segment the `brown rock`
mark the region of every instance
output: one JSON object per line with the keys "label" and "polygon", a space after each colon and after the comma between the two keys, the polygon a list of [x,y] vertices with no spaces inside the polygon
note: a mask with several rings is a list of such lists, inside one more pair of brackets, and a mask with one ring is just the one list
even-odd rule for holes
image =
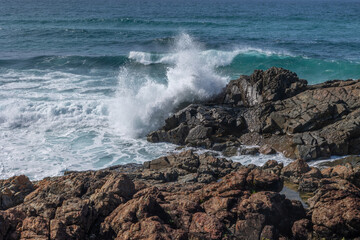
{"label": "brown rock", "polygon": [[26,196],[27,195],[34,190],[34,185],[30,182],[29,178],[23,175],[19,175],[21,176],[15,176],[6,180],[0,180],[0,210],[8,209],[9,208],[17,205],[23,202],[23,201]]}
{"label": "brown rock", "polygon": [[20,239],[32,239],[47,240],[49,235],[49,224],[47,220],[41,217],[28,217],[23,220]]}
{"label": "brown rock", "polygon": [[274,149],[269,146],[270,145],[264,144],[266,145],[261,146],[259,150],[260,153],[266,155],[275,154],[276,152]]}
{"label": "brown rock", "polygon": [[282,169],[281,173],[284,177],[289,178],[291,182],[297,183],[299,182],[299,178],[303,176],[303,175],[311,170],[307,163],[303,160],[301,159],[297,159],[299,160],[294,161]]}
{"label": "brown rock", "polygon": [[320,187],[315,196],[308,200],[312,214],[312,222],[314,225],[314,231],[318,237],[331,238],[353,238],[360,235],[360,190],[346,180],[338,179],[323,179],[320,183]]}
{"label": "brown rock", "polygon": [[310,239],[312,239],[312,229],[310,221],[307,219],[302,219],[295,222],[294,223],[292,227],[292,230],[293,238],[297,240]]}
{"label": "brown rock", "polygon": [[189,230],[190,234],[190,236],[193,235],[200,235],[204,238],[209,239],[221,239],[221,238],[223,231],[223,226],[221,222],[218,219],[207,214],[206,213],[198,212],[193,215],[193,217],[191,225]]}

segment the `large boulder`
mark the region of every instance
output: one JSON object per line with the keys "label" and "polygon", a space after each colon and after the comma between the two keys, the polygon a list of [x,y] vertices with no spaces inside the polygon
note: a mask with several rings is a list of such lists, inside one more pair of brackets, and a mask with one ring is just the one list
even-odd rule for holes
{"label": "large boulder", "polygon": [[309,199],[310,208],[312,215],[312,220],[314,231],[317,237],[329,239],[351,239],[360,236],[360,189],[343,179],[322,179],[320,185],[320,187],[315,196]]}
{"label": "large boulder", "polygon": [[280,68],[273,67],[265,71],[261,70],[255,70],[253,74],[249,76],[242,75],[239,79],[231,81],[227,86],[225,90],[225,95],[223,103],[237,105],[254,106],[264,102],[282,100],[293,96],[302,91],[307,87],[307,80],[300,80],[296,74],[288,70]]}

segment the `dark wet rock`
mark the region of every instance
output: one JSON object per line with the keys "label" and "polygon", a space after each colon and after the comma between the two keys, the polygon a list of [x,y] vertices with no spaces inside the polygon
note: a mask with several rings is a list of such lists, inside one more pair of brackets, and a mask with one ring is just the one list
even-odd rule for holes
{"label": "dark wet rock", "polygon": [[258,145],[266,149],[266,153],[280,152],[289,158],[305,160],[327,158],[333,155],[339,155],[360,154],[360,81],[351,80],[345,81],[330,81],[312,86],[308,86],[306,81],[298,78],[296,74],[285,69],[273,67],[265,71],[257,70],[250,76],[242,76],[238,79],[230,82],[225,88],[223,93],[206,103],[198,104],[192,104],[176,113],[165,121],[165,125],[159,130],[153,132],[148,135],[148,140],[152,142],[166,141],[182,145],[197,146],[222,151],[229,146],[229,142],[246,145]]}
{"label": "dark wet rock", "polygon": [[227,157],[230,157],[238,155],[238,147],[234,146],[230,146],[226,148],[222,151],[222,154]]}
{"label": "dark wet rock", "polygon": [[239,154],[242,155],[255,155],[259,153],[259,148],[257,147],[250,147],[245,148],[240,148]]}
{"label": "dark wet rock", "polygon": [[360,156],[347,156],[347,157],[339,159],[332,161],[327,161],[319,164],[319,167],[322,168],[329,167],[333,167],[339,165],[344,165],[348,163],[352,165],[353,167],[360,166]]}
{"label": "dark wet rock", "polygon": [[235,105],[239,105],[254,106],[264,102],[282,100],[293,96],[305,89],[307,84],[306,80],[300,80],[295,73],[279,68],[274,67],[265,71],[257,70],[250,76],[243,75],[237,80],[231,81],[226,88],[223,103],[227,103]]}

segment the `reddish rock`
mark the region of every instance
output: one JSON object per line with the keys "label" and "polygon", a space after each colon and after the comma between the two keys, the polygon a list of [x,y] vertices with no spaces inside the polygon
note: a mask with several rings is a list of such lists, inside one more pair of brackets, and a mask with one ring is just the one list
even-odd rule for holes
{"label": "reddish rock", "polygon": [[189,235],[192,236],[196,236],[201,235],[202,238],[209,239],[221,239],[221,237],[223,233],[223,225],[217,218],[207,214],[206,213],[198,212],[193,215],[192,222],[189,231]]}
{"label": "reddish rock", "polygon": [[311,169],[305,161],[301,159],[297,159],[299,160],[296,160],[291,163],[283,168],[281,172],[282,175],[287,178],[291,181],[295,183],[299,183],[299,178],[300,178],[306,173],[310,171]]}
{"label": "reddish rock", "polygon": [[[305,162],[297,161],[284,168],[281,172],[289,178],[294,175],[300,182],[300,188],[311,189],[316,182],[316,195],[309,199],[310,210],[306,213],[300,201],[291,201],[277,192],[281,189],[282,181],[280,174],[282,165],[270,160],[262,167],[237,165],[229,161],[206,154],[199,155],[189,151],[184,153],[167,156],[170,166],[157,170],[164,173],[170,170],[179,172],[179,180],[170,182],[157,179],[156,175],[143,173],[156,170],[138,168],[128,172],[130,177],[119,172],[119,168],[98,171],[74,172],[61,177],[48,178],[36,183],[36,189],[25,197],[23,202],[14,207],[0,212],[0,239],[147,239],[191,240],[206,239],[309,239],[313,237],[336,238],[354,238],[360,234],[360,189],[350,182],[356,180],[357,167],[332,167],[328,173],[331,178],[323,179],[317,168],[309,168]],[[215,178],[210,183],[198,182],[182,182],[183,178],[190,174],[197,176],[210,174]],[[349,181],[341,178],[349,178]]]}
{"label": "reddish rock", "polygon": [[360,236],[360,189],[345,180],[339,179],[323,179],[320,183],[320,187],[315,196],[308,200],[312,214],[312,222],[314,225],[314,230],[317,236],[327,238],[354,238]]}
{"label": "reddish rock", "polygon": [[278,237],[277,232],[274,226],[270,225],[266,225],[262,230],[262,231],[260,235],[260,239],[277,239]]}

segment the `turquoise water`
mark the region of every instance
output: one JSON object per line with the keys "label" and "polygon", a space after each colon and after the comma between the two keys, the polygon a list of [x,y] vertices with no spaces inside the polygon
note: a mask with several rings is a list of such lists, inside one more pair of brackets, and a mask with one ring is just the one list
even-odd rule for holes
{"label": "turquoise water", "polygon": [[[0,166],[1,178],[23,173],[34,179],[60,174],[66,170],[95,169],[130,162],[144,162],[173,150],[175,146],[168,144],[149,144],[144,138],[146,133],[162,125],[164,120],[180,103],[206,99],[220,92],[229,80],[244,74],[249,74],[255,69],[265,69],[272,66],[284,67],[293,71],[311,83],[317,83],[332,79],[360,79],[360,1],[308,0],[258,0],[252,1],[230,0],[184,0],[116,0],[101,1],[79,0],[35,1],[25,0],[0,0]],[[239,161],[251,161],[245,157]]]}

